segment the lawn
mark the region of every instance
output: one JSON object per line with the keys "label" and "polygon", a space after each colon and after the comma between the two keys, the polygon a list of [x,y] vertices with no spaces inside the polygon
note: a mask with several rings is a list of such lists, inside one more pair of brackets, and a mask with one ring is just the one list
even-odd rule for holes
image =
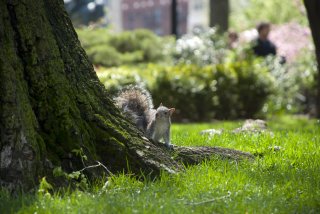
{"label": "lawn", "polygon": [[[109,179],[109,184],[104,190],[102,187],[105,180],[92,185],[88,191],[60,191],[50,195],[25,194],[12,198],[4,191],[0,191],[0,213],[18,212],[23,213],[320,213],[320,121],[287,116],[278,118],[269,118],[268,127],[272,133],[251,134],[245,133],[233,134],[229,131],[240,126],[243,121],[223,122],[216,122],[208,124],[174,124],[172,128],[172,142],[177,145],[199,146],[199,145],[227,147],[250,152],[256,155],[256,159],[252,161],[243,161],[239,162],[216,159],[208,160],[200,165],[189,167],[183,172],[173,175],[163,174],[158,180],[141,182],[127,175],[118,175]],[[224,129],[223,134],[210,137],[198,135],[200,131],[207,128]]]}

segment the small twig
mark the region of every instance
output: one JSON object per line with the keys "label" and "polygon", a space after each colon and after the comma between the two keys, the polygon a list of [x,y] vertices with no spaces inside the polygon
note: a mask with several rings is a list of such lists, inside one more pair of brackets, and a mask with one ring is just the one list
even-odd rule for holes
{"label": "small twig", "polygon": [[102,162],[97,161],[97,163],[101,165],[110,175],[114,175],[106,166],[101,163]]}
{"label": "small twig", "polygon": [[217,200],[221,200],[227,198],[231,196],[231,192],[228,192],[228,195],[223,196],[219,197],[204,201],[192,203],[193,202],[189,203],[186,203],[186,205],[192,205],[197,206],[195,205],[200,205],[213,202]]}
{"label": "small twig", "polygon": [[87,169],[98,167],[101,165],[99,164],[95,165],[93,165],[84,167],[83,169],[79,170],[79,172],[81,172]]}
{"label": "small twig", "polygon": [[113,174],[110,170],[109,171],[107,167],[100,162],[99,161],[95,161],[99,164],[84,167],[83,169],[79,170],[79,172],[82,172],[87,169],[94,168],[101,166],[106,170],[109,175],[113,175]]}

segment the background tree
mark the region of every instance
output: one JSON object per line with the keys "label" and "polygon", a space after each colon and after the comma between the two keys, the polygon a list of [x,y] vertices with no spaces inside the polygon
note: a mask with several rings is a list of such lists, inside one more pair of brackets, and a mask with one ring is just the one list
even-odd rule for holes
{"label": "background tree", "polygon": [[214,27],[215,26],[220,28],[218,29],[222,32],[226,32],[228,30],[229,24],[229,0],[210,0],[210,27]]}
{"label": "background tree", "polygon": [[315,47],[316,58],[317,60],[318,65],[317,86],[317,117],[320,118],[320,24],[319,26],[320,20],[320,12],[319,14],[320,8],[320,1],[316,0],[304,0],[304,2],[307,12],[309,23],[311,30]]}
{"label": "background tree", "polygon": [[172,0],[171,3],[171,31],[172,35],[175,35],[176,39],[178,35],[177,31],[178,33],[178,21],[177,4],[177,0]]}

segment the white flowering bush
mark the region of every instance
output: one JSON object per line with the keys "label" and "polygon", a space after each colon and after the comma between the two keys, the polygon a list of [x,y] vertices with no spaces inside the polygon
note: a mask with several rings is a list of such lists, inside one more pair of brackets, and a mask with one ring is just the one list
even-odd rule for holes
{"label": "white flowering bush", "polygon": [[177,64],[181,63],[182,64],[195,64],[201,66],[211,64],[218,64],[223,62],[224,57],[226,54],[226,42],[222,37],[218,35],[215,28],[210,28],[206,30],[195,29],[192,34],[185,35],[178,39],[173,50],[173,55],[174,59]]}
{"label": "white flowering bush", "polygon": [[274,84],[276,89],[273,94],[269,98],[269,102],[264,106],[263,111],[271,113],[278,112],[307,113],[311,113],[315,107],[316,99],[316,83],[317,67],[314,52],[312,49],[307,48],[298,55],[296,60],[289,63],[283,65],[279,63],[279,60],[275,58],[267,58],[264,62],[265,66],[269,68],[271,74],[275,80]]}

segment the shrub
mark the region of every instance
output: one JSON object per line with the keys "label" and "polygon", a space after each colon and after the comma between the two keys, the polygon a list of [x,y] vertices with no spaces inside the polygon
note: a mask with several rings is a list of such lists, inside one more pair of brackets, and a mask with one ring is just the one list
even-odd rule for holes
{"label": "shrub", "polygon": [[206,121],[214,118],[221,119],[225,119],[249,117],[253,117],[261,109],[267,98],[272,92],[273,79],[267,72],[266,68],[254,68],[254,64],[243,62],[226,65],[207,66],[202,68],[195,66],[181,66],[164,69],[156,78],[156,83],[151,89],[154,95],[154,98],[158,103],[164,100],[168,100],[169,104],[177,108],[179,119],[186,118],[193,121]]}
{"label": "shrub", "polygon": [[162,49],[161,38],[156,35],[150,31],[140,29],[142,30],[138,30],[131,32],[124,32],[116,36],[112,36],[110,39],[110,44],[114,47],[121,53],[131,53],[140,52],[142,53],[142,57],[140,60],[144,62],[156,62],[162,59]]}
{"label": "shrub", "polygon": [[264,106],[264,112],[275,113],[283,112],[298,113],[312,113],[315,107],[316,99],[316,88],[317,68],[314,50],[310,49],[306,49],[299,57],[298,56],[296,61],[289,64],[281,65],[278,62],[278,61],[271,58],[266,60],[265,65],[270,68],[271,74],[275,80],[275,93],[269,98],[269,102]]}
{"label": "shrub", "polygon": [[208,29],[195,29],[191,34],[187,34],[183,36],[179,39],[177,41],[172,49],[172,55],[174,59],[176,64],[195,64],[201,66],[212,64],[217,64],[222,63],[227,51],[227,47],[225,39],[221,35],[217,34],[216,28],[210,28]]}
{"label": "shrub", "polygon": [[206,66],[186,65],[169,66],[149,65],[147,67],[132,69],[128,67],[115,68],[97,73],[100,79],[111,93],[114,94],[124,86],[131,84],[141,84],[149,89],[153,97],[155,106],[157,106],[162,102],[164,105],[176,108],[175,120],[180,121],[208,121],[214,119],[228,119],[248,117],[252,117],[260,111],[268,96],[272,93],[273,87],[273,79],[266,68],[261,66],[259,61],[251,61],[247,62],[239,62],[235,63]]}
{"label": "shrub", "polygon": [[97,65],[101,65],[107,67],[116,66],[120,66],[118,65],[122,64],[122,56],[115,48],[106,46],[93,46],[86,48],[86,52],[91,62],[95,62],[93,64]]}
{"label": "shrub", "polygon": [[105,29],[78,29],[77,32],[82,45],[93,64],[108,67],[121,65],[141,63],[158,62],[164,60],[166,57],[164,51],[164,44],[171,42],[170,38],[162,38],[147,30],[138,30],[116,34],[111,33]]}
{"label": "shrub", "polygon": [[124,67],[119,67],[109,68],[105,70],[101,71],[100,70],[97,74],[100,80],[105,86],[106,88],[112,96],[115,96],[120,90],[126,86],[131,85],[140,85],[144,87],[146,87],[147,82],[145,78],[143,78],[143,73],[141,69],[137,68],[128,67],[122,66]]}

